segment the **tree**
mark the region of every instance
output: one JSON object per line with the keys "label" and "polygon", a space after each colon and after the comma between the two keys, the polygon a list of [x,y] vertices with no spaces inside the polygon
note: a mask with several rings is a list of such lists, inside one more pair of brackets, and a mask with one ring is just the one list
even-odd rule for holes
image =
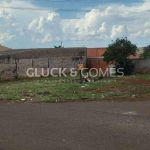
{"label": "tree", "polygon": [[60,45],[58,46],[54,46],[54,48],[65,48]]}
{"label": "tree", "polygon": [[108,62],[113,61],[115,61],[115,63],[117,66],[117,68],[123,68],[124,70],[124,74],[126,75],[130,75],[134,70],[134,66],[131,60],[130,60],[127,58],[131,55],[134,55],[134,57],[137,51],[137,47],[136,45],[131,43],[131,41],[126,38],[120,38],[122,39],[117,38],[116,41],[113,41],[112,44],[109,44],[107,49],[103,55],[104,57],[104,61]]}
{"label": "tree", "polygon": [[150,45],[146,46],[148,47],[144,47],[144,52],[139,56],[142,58],[150,58]]}
{"label": "tree", "polygon": [[54,48],[64,48],[64,46],[62,46],[62,42],[61,41],[61,45],[57,46],[54,46]]}

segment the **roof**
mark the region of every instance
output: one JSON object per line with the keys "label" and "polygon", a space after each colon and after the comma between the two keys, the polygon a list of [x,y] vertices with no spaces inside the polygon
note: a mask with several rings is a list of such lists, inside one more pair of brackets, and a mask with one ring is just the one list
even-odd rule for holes
{"label": "roof", "polygon": [[136,54],[135,56],[131,55],[127,58],[131,59],[136,59],[140,58],[140,54]]}
{"label": "roof", "polygon": [[[87,58],[94,58],[95,60],[96,56],[98,58],[102,58],[105,51],[106,51],[107,47],[103,47],[105,48],[87,48]],[[129,56],[129,59],[136,59],[140,58],[140,53],[142,53],[143,49],[144,48],[137,48],[140,50],[138,51],[139,53],[134,56],[133,55]]]}
{"label": "roof", "polygon": [[0,45],[0,52],[3,51],[9,50],[10,48]]}

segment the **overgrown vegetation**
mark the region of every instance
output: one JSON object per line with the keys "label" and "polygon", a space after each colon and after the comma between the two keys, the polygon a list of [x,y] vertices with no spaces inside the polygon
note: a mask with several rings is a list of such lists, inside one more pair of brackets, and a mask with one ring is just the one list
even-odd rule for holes
{"label": "overgrown vegetation", "polygon": [[59,79],[51,78],[44,78],[32,80],[17,81],[13,81],[0,83],[0,101],[3,102],[7,102],[13,100],[14,103],[14,101],[25,102],[49,102],[72,101],[77,101],[98,100],[102,101],[109,100],[115,100],[113,101],[120,100],[129,100],[133,101],[138,100],[148,100],[150,96],[150,75],[136,75],[132,76],[128,76],[121,78],[105,78],[96,82],[86,83],[86,82],[82,84],[78,82],[70,82],[70,80],[63,78],[57,78]]}

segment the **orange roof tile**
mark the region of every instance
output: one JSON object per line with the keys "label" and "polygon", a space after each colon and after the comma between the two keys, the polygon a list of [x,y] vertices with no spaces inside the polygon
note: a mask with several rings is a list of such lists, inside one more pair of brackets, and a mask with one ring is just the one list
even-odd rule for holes
{"label": "orange roof tile", "polygon": [[[96,57],[101,57],[103,55],[107,48],[105,47],[103,48],[87,48],[87,58]],[[130,57],[129,55],[129,59],[136,59],[140,58],[140,55],[138,54],[134,55],[136,56],[131,55]]]}
{"label": "orange roof tile", "polygon": [[127,58],[131,59],[136,59],[140,58],[140,55],[138,54],[134,55],[136,56],[131,55]]}

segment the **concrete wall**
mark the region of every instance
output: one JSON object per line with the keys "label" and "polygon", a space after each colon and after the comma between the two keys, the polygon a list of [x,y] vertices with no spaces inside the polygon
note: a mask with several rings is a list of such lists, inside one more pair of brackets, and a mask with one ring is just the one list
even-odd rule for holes
{"label": "concrete wall", "polygon": [[[18,51],[11,51],[8,53],[0,53],[0,80],[11,80],[17,78],[15,77],[22,78],[27,78],[27,69],[32,68],[37,68],[38,72],[36,73],[40,76],[44,76],[42,74],[42,69],[43,67],[45,71],[44,75],[46,75],[48,71],[47,70],[48,68],[52,69],[53,68],[66,68],[68,69],[64,72],[67,73],[69,73],[71,68],[75,68],[78,69],[78,64],[81,63],[83,63],[85,67],[86,65],[86,48],[76,48],[70,49],[64,48],[66,49],[52,49],[52,52],[51,49],[41,50],[38,49],[38,51],[36,50],[23,50],[16,52]],[[58,74],[58,72],[56,69],[53,73]],[[31,69],[30,74],[33,72]]]}
{"label": "concrete wall", "polygon": [[135,73],[150,73],[150,59],[134,59],[133,61],[135,65]]}
{"label": "concrete wall", "polygon": [[[150,73],[150,59],[133,59],[133,63],[135,64],[135,71],[133,72],[138,73]],[[87,58],[87,65],[89,69],[92,68],[101,68],[104,73],[108,67],[108,65],[104,60],[103,62],[103,58]],[[109,63],[112,64],[112,62]]]}

